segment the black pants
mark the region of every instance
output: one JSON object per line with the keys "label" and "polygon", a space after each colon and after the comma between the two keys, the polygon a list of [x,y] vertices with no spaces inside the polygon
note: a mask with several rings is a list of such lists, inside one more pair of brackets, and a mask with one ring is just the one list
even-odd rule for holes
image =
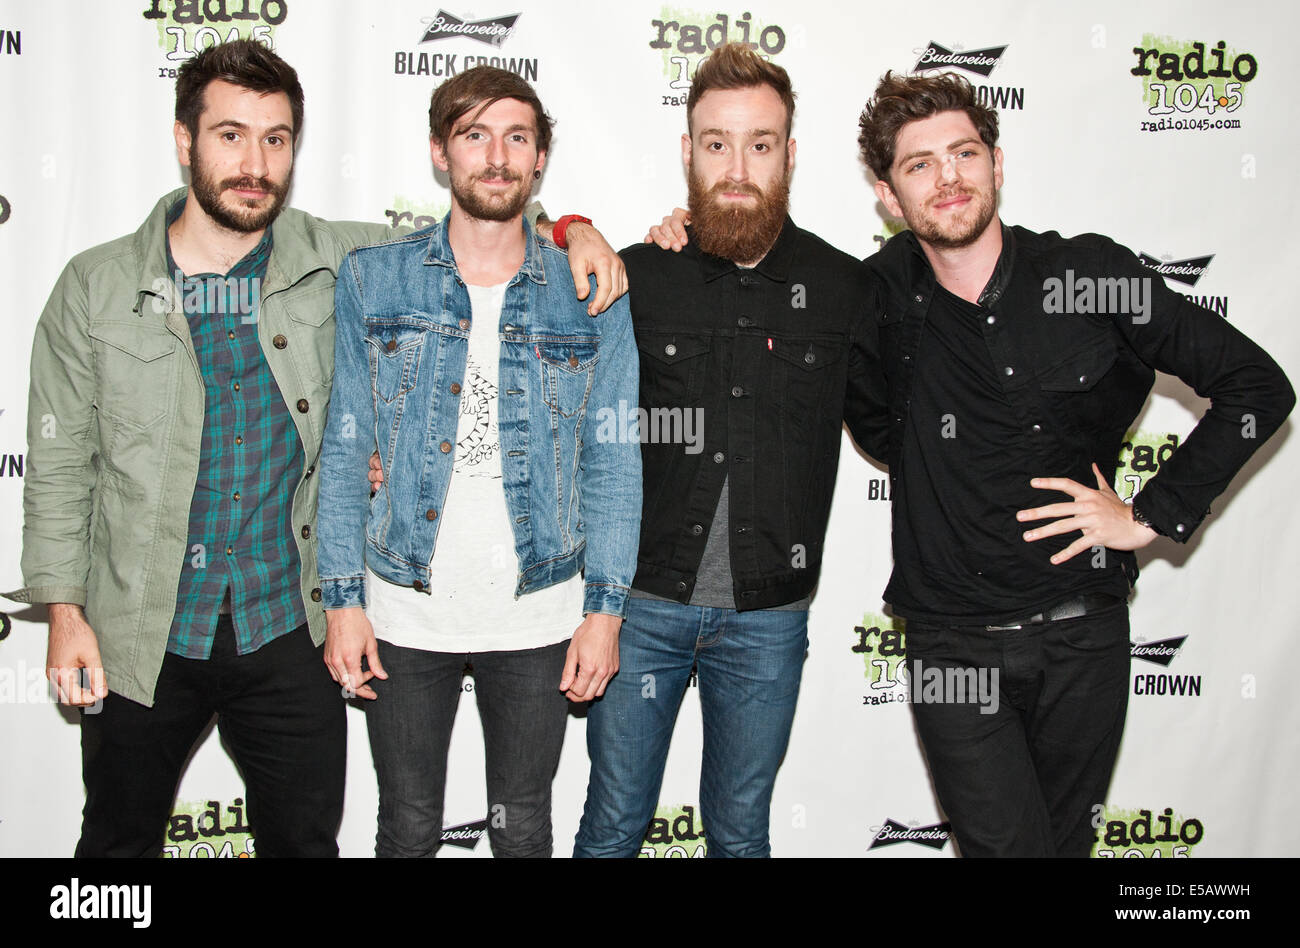
{"label": "black pants", "polygon": [[345,703],[305,625],[245,656],[237,656],[230,616],[220,616],[210,659],[194,660],[167,653],[150,708],[110,692],[98,714],[81,713],[83,773],[87,796],[76,857],[152,857],[160,855],[166,826],[182,769],[197,739],[215,712],[221,732],[246,783],[248,816],[259,856],[338,856],[336,837],[342,813],[346,751]]}
{"label": "black pants", "polygon": [[[963,856],[1088,856],[1094,841],[1093,816],[1104,803],[1125,720],[1128,693],[1129,628],[1126,604],[1082,617],[1000,631],[909,622],[905,635],[914,717],[939,798]],[[996,712],[984,713],[991,703],[953,700],[951,691],[929,702],[917,690],[945,675],[951,684],[962,669],[982,670],[990,682],[996,671]]]}
{"label": "black pants", "polygon": [[551,787],[561,755],[569,701],[559,689],[569,641],[533,649],[472,653],[443,653],[401,647],[379,640],[379,656],[389,678],[370,681],[377,697],[366,706],[367,726],[380,789],[376,857],[433,857],[441,844],[448,749],[467,662],[472,663],[475,693],[484,735],[489,839],[494,857],[548,857],[552,856]]}

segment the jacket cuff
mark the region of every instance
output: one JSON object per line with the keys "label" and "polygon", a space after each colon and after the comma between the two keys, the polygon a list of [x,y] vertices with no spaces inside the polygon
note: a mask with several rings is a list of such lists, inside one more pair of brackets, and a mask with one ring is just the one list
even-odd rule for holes
{"label": "jacket cuff", "polygon": [[626,618],[629,587],[603,583],[587,582],[584,587],[584,615],[591,613],[601,613]]}
{"label": "jacket cuff", "polygon": [[36,603],[68,603],[84,607],[87,601],[86,588],[74,586],[29,586],[10,592],[0,594],[5,598],[18,602],[31,604]]}
{"label": "jacket cuff", "polygon": [[321,579],[322,607],[326,610],[331,610],[365,606],[365,575],[338,579]]}
{"label": "jacket cuff", "polygon": [[1208,514],[1208,510],[1198,514],[1193,513],[1170,492],[1163,489],[1156,479],[1152,479],[1131,501],[1134,511],[1142,516],[1157,532],[1178,542],[1186,542]]}

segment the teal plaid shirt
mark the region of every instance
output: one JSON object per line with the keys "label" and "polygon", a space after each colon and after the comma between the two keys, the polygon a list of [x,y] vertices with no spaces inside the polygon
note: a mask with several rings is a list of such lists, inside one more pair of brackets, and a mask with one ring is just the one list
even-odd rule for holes
{"label": "teal plaid shirt", "polygon": [[[307,622],[300,589],[300,561],[293,537],[292,506],[294,486],[301,480],[303,451],[298,434],[257,338],[259,296],[273,246],[269,226],[259,244],[223,276],[214,273],[180,276],[167,241],[167,265],[180,290],[205,391],[205,409],[198,474],[190,510],[187,542],[167,651],[189,658],[206,659],[210,654],[220,605],[229,591],[238,654],[247,654]],[[168,214],[168,226],[184,211],[183,199]]]}

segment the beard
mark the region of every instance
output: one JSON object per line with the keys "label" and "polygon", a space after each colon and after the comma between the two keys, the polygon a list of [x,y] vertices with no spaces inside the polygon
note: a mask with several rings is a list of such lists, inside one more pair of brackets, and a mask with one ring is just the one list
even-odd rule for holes
{"label": "beard", "polygon": [[[489,166],[479,173],[459,179],[453,174],[449,177],[452,194],[461,208],[469,217],[481,220],[501,222],[509,221],[521,214],[531,195],[531,188],[523,175],[507,166]],[[474,187],[475,183],[484,180],[516,182],[518,187],[502,192],[494,192],[485,197],[479,194]]]}
{"label": "beard", "polygon": [[[996,189],[985,190],[963,187],[939,196],[911,213],[905,209],[904,220],[918,238],[936,249],[950,250],[963,248],[973,243],[981,236],[992,221],[996,212]],[[941,224],[939,220],[930,210],[932,204],[949,199],[957,194],[968,195],[974,199],[968,207],[968,216],[960,220],[950,220],[947,225]]]}
{"label": "beard", "polygon": [[[704,182],[698,178],[692,165],[688,178],[688,206],[691,215],[692,229],[691,238],[703,252],[741,264],[756,263],[764,257],[778,238],[787,215],[789,192],[789,171],[784,172],[767,192],[752,184],[737,184],[723,181],[706,190]],[[721,195],[725,192],[743,193],[755,196],[757,203],[751,207],[732,200],[724,200]]]}
{"label": "beard", "polygon": [[[210,218],[219,225],[229,230],[241,233],[254,233],[267,227],[278,215],[284,203],[292,178],[292,169],[281,184],[268,179],[248,176],[229,178],[219,181],[207,171],[202,162],[197,142],[191,144],[191,187],[198,203]],[[266,191],[271,201],[260,208],[256,201],[235,197],[233,206],[223,202],[223,193],[230,189],[251,189]]]}

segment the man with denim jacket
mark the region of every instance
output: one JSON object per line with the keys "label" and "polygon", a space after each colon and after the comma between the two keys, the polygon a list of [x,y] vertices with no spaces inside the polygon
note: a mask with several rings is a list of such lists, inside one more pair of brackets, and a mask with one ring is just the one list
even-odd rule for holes
{"label": "man with denim jacket", "polygon": [[[322,594],[328,620],[326,661],[337,681],[368,700],[367,719],[380,793],[377,856],[433,856],[440,845],[447,750],[464,672],[471,665],[485,739],[490,839],[496,857],[551,855],[550,788],[561,750],[568,704],[599,696],[618,667],[618,637],[635,566],[641,495],[640,448],[624,417],[637,398],[637,357],[626,300],[593,321],[557,277],[568,270],[564,254],[523,224],[522,210],[546,160],[552,125],[531,87],[515,74],[484,65],[461,73],[435,89],[429,111],[433,163],[450,177],[452,209],[443,222],[408,237],[350,253],[339,275],[336,299],[336,373],[322,456],[320,521]],[[384,477],[373,500],[356,474],[377,451]]]}
{"label": "man with denim jacket", "polygon": [[332,372],[334,274],[347,249],[392,234],[386,225],[327,222],[283,206],[302,119],[303,93],[293,69],[259,42],[239,41],[208,48],[178,70],[175,135],[180,163],[191,168],[191,186],[165,196],[137,232],[76,256],[65,269],[38,324],[33,344],[22,565],[26,587],[8,595],[18,601],[50,604],[48,673],[64,702],[85,708],[81,721],[86,800],[79,856],[156,856],[182,767],[212,714],[247,783],[248,810],[260,855],[332,855],[342,807],[346,735],[343,700],[320,660],[326,629],[316,568],[317,465]]}

